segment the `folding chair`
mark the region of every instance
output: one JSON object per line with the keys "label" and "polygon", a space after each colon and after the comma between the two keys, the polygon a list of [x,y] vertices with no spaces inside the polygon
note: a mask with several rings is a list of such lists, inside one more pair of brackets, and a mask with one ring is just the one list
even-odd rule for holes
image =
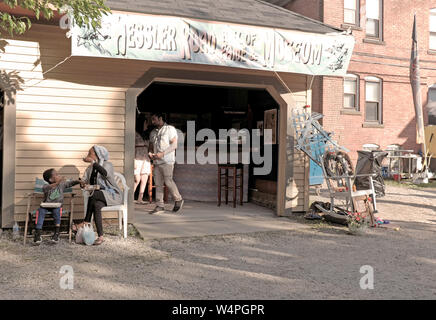
{"label": "folding chair", "polygon": [[[35,207],[39,208],[40,204],[43,200],[44,193],[43,192],[43,186],[48,183],[44,180],[36,177],[34,191],[26,194],[27,198],[27,205],[25,225],[24,236],[23,244],[25,245],[28,237],[32,235],[32,231],[36,225],[36,215],[37,209],[32,211],[30,210]],[[71,242],[71,228],[74,211],[74,198],[76,194],[74,193],[72,188],[68,188],[64,190],[64,198],[66,199],[65,195],[69,196],[70,200],[70,210],[62,210],[61,223],[62,226],[62,221],[68,221],[68,232],[63,232],[60,234],[64,234],[68,233],[69,237],[69,242]],[[30,221],[35,223],[32,223],[32,228],[29,229],[29,223]],[[36,204],[35,200],[38,199],[42,200]],[[50,217],[51,213],[48,213],[46,217]]]}

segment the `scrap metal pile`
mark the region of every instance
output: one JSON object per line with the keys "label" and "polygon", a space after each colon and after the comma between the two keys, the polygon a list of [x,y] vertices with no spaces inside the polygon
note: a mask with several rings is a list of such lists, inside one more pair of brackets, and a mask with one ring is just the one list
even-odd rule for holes
{"label": "scrap metal pile", "polygon": [[[325,131],[318,121],[324,116],[316,112],[311,113],[301,109],[294,109],[291,116],[295,132],[296,143],[295,148],[303,152],[322,168],[323,177],[326,182],[329,191],[330,203],[314,202],[311,207],[311,214],[322,213],[325,219],[337,223],[346,224],[353,215],[357,213],[365,218],[370,225],[375,226],[376,222],[373,214],[376,210],[376,193],[380,196],[384,195],[384,184],[377,162],[386,155],[385,153],[375,154],[359,154],[356,173],[348,154],[349,150],[341,146],[333,138],[333,133]],[[377,188],[373,188],[375,180]]]}

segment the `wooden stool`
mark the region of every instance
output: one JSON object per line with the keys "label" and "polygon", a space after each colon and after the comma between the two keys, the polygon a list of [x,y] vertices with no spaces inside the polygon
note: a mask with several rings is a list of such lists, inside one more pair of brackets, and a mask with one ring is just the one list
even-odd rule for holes
{"label": "wooden stool", "polygon": [[[241,207],[243,204],[243,164],[218,164],[218,206],[222,205],[221,204],[221,190],[224,189],[225,193],[225,201],[228,205],[228,191],[233,189],[233,207],[236,207],[236,199],[237,195],[236,194],[238,188],[239,190],[239,200]],[[229,186],[229,177],[231,177],[232,182],[232,186]],[[224,175],[225,181],[224,187],[222,184],[222,178]],[[229,170],[234,170],[230,176],[229,174]],[[237,185],[237,178],[239,178],[239,185]],[[221,172],[224,170],[224,173]]]}
{"label": "wooden stool", "polygon": [[[152,203],[152,189],[156,187],[157,186],[153,185],[153,175],[154,165],[151,165],[151,171],[148,182],[148,190],[149,202]],[[168,200],[168,189],[165,184],[164,187],[164,202],[166,203]]]}

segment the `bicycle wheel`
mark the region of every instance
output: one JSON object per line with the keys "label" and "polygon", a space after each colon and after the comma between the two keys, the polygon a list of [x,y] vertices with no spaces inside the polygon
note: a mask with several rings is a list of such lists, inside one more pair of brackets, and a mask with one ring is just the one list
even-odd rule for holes
{"label": "bicycle wheel", "polygon": [[340,151],[338,152],[337,153],[336,158],[338,169],[338,173],[340,173],[340,175],[345,175],[352,176],[354,173],[352,162],[349,156],[346,152]]}
{"label": "bicycle wheel", "polygon": [[336,160],[337,156],[335,151],[326,151],[323,158],[325,170],[328,177],[333,177],[337,176],[337,165]]}

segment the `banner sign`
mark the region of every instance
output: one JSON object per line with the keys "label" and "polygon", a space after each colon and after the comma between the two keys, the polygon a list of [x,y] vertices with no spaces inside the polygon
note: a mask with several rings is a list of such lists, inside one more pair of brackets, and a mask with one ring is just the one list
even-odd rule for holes
{"label": "banner sign", "polygon": [[103,18],[100,30],[81,29],[76,26],[72,28],[72,56],[105,57],[154,61],[193,63],[306,74],[319,75],[342,76],[346,74],[354,45],[354,36],[337,33],[327,34],[318,34],[287,30],[213,22],[208,22],[176,17],[113,13]]}

